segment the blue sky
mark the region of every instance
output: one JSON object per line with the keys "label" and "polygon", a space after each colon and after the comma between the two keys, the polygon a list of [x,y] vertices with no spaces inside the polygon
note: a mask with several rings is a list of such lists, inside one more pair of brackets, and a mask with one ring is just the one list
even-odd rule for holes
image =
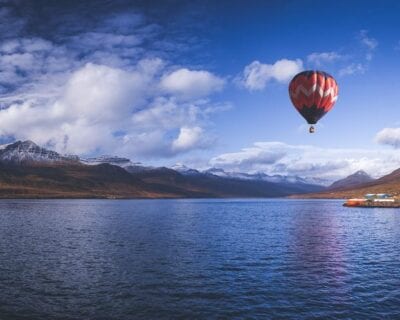
{"label": "blue sky", "polygon": [[[0,1],[0,137],[3,143],[19,139],[29,139],[60,152],[87,156],[113,154],[156,165],[171,165],[181,163],[198,168],[221,167],[227,170],[318,177],[333,179],[362,169],[377,177],[400,167],[397,148],[400,144],[400,82],[397,71],[400,67],[400,4],[396,1],[337,1],[334,5],[319,1],[75,1],[22,1]],[[333,110],[319,122],[316,134],[310,135],[303,119],[291,105],[287,92],[288,81],[298,72],[307,69],[321,69],[333,75],[339,84],[339,98]]]}

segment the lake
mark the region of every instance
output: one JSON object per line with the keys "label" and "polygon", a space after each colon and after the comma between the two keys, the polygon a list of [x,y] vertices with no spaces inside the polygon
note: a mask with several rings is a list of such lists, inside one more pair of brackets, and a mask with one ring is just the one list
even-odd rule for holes
{"label": "lake", "polygon": [[376,209],[344,208],[341,201],[317,200],[232,200],[0,200],[0,319],[207,319],[400,319],[400,209]]}

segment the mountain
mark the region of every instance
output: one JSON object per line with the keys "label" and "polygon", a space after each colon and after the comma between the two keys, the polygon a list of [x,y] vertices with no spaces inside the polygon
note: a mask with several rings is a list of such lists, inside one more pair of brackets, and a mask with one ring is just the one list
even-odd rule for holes
{"label": "mountain", "polygon": [[334,182],[327,188],[330,190],[345,189],[355,187],[358,185],[361,185],[372,181],[375,180],[364,171],[360,170],[348,176],[347,177]]}
{"label": "mountain", "polygon": [[317,186],[307,186],[285,185],[262,181],[253,181],[234,179],[202,174],[197,176],[184,175],[174,170],[166,168],[155,168],[131,173],[121,167],[108,164],[88,165],[77,163],[62,163],[55,164],[41,163],[20,165],[7,163],[0,163],[0,198],[179,198],[257,197],[282,197],[290,194],[320,191]]}
{"label": "mountain", "polygon": [[174,166],[175,170],[170,168],[145,166],[139,163],[132,163],[129,159],[112,156],[103,156],[95,158],[80,159],[76,156],[66,156],[50,150],[40,147],[31,141],[19,141],[0,147],[0,198],[181,198],[190,197],[194,198],[205,197],[280,197],[292,194],[321,191],[323,187],[305,183],[297,179],[293,180],[283,177],[273,181],[269,181],[269,176],[262,174],[251,175],[239,173],[235,176],[232,172],[222,177],[209,172],[203,172],[180,165]]}
{"label": "mountain", "polygon": [[54,165],[49,163],[45,163],[33,165],[24,165],[6,164],[0,163],[0,198],[171,198],[182,197],[181,193],[168,192],[168,190],[159,190],[136,178],[120,167],[107,164],[94,165],[70,164],[60,164]]}
{"label": "mountain", "polygon": [[201,174],[201,172],[195,169],[190,168],[182,164],[178,163],[170,168],[184,175],[197,175]]}
{"label": "mountain", "polygon": [[249,174],[251,173],[233,172],[227,172],[220,168],[210,168],[202,172],[206,174],[211,174],[227,178],[234,178],[246,180],[259,180],[272,182],[279,183],[288,183],[313,185],[324,186],[328,184],[327,180],[315,178],[303,178],[296,176],[272,175],[268,175],[262,172],[255,173]]}
{"label": "mountain", "polygon": [[316,192],[322,190],[321,186],[305,184],[285,183],[280,183],[258,180],[249,180],[227,177],[223,177],[208,173],[199,173],[194,175],[182,174],[170,168],[161,167],[132,174],[141,180],[154,186],[158,189],[179,191],[184,192],[196,193],[200,196],[209,197],[281,197],[291,194],[311,192]]}
{"label": "mountain", "polygon": [[140,163],[132,163],[130,159],[116,156],[102,155],[103,156],[88,158],[81,158],[80,161],[84,164],[90,165],[107,164],[115,165],[117,166],[124,167],[136,165],[140,165]]}
{"label": "mountain", "polygon": [[152,166],[146,166],[139,162],[132,162],[130,159],[116,156],[103,155],[98,157],[88,158],[83,158],[79,160],[83,164],[89,165],[108,164],[116,166],[123,168],[130,173],[134,174],[139,172],[156,169]]}
{"label": "mountain", "polygon": [[223,169],[219,168],[210,168],[202,172],[208,174],[209,174],[221,177],[230,177],[230,173],[224,171]]}
{"label": "mountain", "polygon": [[364,183],[349,187],[338,189],[329,190],[316,193],[294,195],[293,198],[339,198],[337,199],[348,198],[361,197],[366,194],[371,193],[386,193],[391,194],[395,196],[400,196],[400,168],[391,173],[380,178]]}
{"label": "mountain", "polygon": [[131,164],[133,165],[125,166],[124,169],[129,172],[133,174],[145,171],[154,170],[155,168],[156,167],[149,166],[145,166],[141,164]]}
{"label": "mountain", "polygon": [[79,158],[76,156],[72,156],[60,155],[59,153],[40,147],[33,142],[29,140],[25,141],[19,141],[4,146],[0,151],[0,162],[5,163],[13,164],[44,163],[75,163],[79,162]]}

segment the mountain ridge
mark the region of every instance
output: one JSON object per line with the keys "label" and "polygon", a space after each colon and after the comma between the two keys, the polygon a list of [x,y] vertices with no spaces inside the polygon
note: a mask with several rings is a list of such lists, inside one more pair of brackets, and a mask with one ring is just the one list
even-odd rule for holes
{"label": "mountain ridge", "polygon": [[145,166],[139,163],[132,163],[129,159],[117,157],[104,156],[82,161],[78,156],[65,156],[53,151],[40,147],[31,141],[18,141],[3,147],[0,151],[0,198],[16,197],[51,198],[63,197],[72,198],[159,198],[210,197],[283,197],[290,194],[305,192],[316,192],[322,190],[321,186],[304,183],[297,183],[289,181],[277,182],[249,179],[244,179],[240,177],[222,177],[181,166],[180,170],[185,172],[181,173],[170,168]]}
{"label": "mountain ridge", "polygon": [[372,193],[386,193],[390,194],[394,196],[400,196],[400,169],[396,169],[390,173],[372,181],[356,185],[357,186],[342,188],[344,189],[325,190],[320,192],[314,193],[291,195],[288,197],[293,198],[335,199],[342,199],[363,197],[365,194]]}
{"label": "mountain ridge", "polygon": [[49,150],[39,146],[30,140],[24,141],[18,141],[5,145],[0,150],[0,162],[5,163],[23,164],[43,162],[48,163],[75,163],[80,161],[79,157],[74,155],[61,155],[55,151]]}
{"label": "mountain ridge", "polygon": [[350,188],[355,187],[358,185],[362,185],[362,184],[374,181],[375,179],[373,178],[364,171],[360,170],[342,179],[336,181],[331,184],[328,188],[328,190],[336,190]]}

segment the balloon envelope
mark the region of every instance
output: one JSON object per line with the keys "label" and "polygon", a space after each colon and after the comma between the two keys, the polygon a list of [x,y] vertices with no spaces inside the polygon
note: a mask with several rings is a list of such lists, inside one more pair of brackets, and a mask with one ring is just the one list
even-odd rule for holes
{"label": "balloon envelope", "polygon": [[332,109],[338,97],[338,86],[335,79],[330,75],[321,71],[309,70],[311,71],[305,71],[298,74],[292,79],[289,85],[289,93],[291,101],[300,114],[304,117],[309,124],[314,124]]}

